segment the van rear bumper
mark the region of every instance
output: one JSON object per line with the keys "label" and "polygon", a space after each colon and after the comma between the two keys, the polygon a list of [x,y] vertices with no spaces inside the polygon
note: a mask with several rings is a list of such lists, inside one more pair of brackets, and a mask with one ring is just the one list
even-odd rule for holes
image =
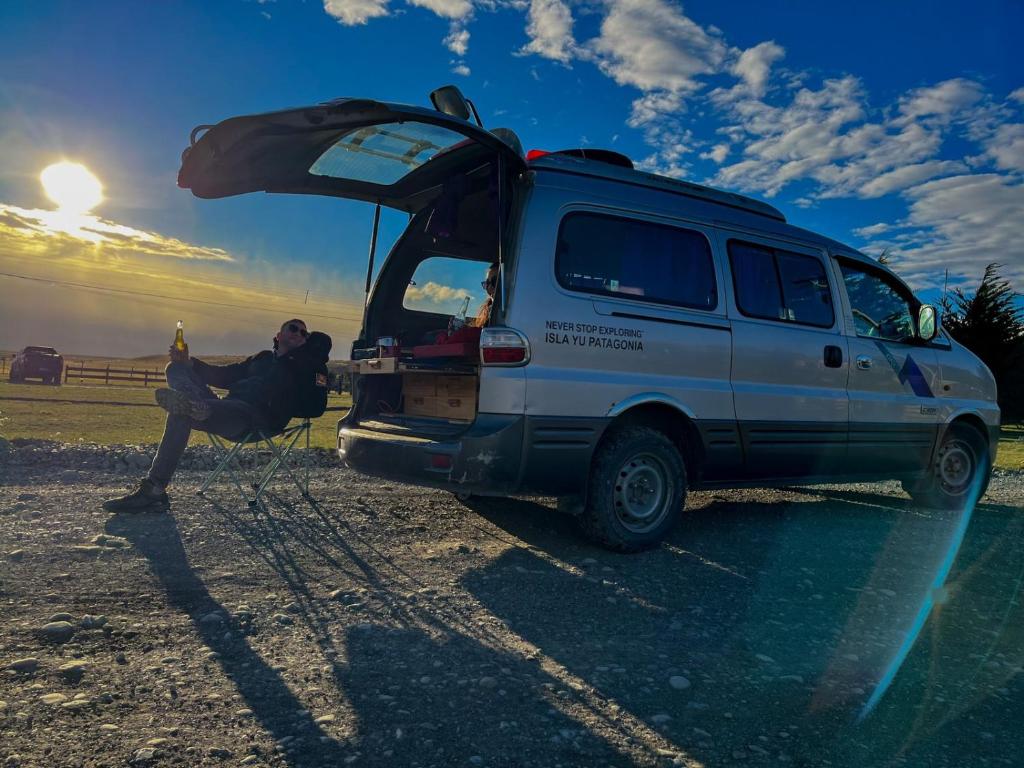
{"label": "van rear bumper", "polygon": [[436,440],[362,429],[357,425],[340,423],[338,433],[338,454],[345,465],[362,473],[390,479],[462,492],[497,495],[515,493],[519,477],[524,431],[524,417],[520,415],[478,414],[476,419],[466,431],[451,439]]}

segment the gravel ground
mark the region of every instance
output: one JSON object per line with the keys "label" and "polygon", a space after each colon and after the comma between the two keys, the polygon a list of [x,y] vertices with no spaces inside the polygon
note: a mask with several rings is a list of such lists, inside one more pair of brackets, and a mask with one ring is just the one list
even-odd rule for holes
{"label": "gravel ground", "polygon": [[[183,470],[173,489],[172,514],[109,516],[98,505],[136,478],[153,448],[95,448],[20,441],[0,453],[0,766],[244,765],[305,766],[717,766],[1022,765],[1024,611],[1018,592],[1024,572],[1024,474],[999,472],[970,520],[959,556],[943,589],[931,587],[963,517],[913,508],[895,484],[692,493],[682,522],[662,548],[639,555],[616,555],[589,546],[548,499],[456,500],[449,494],[357,476],[321,453],[311,506],[284,484],[275,485],[266,510],[251,510],[221,486],[213,501],[192,495],[202,473]],[[927,598],[937,605],[902,665],[892,663]],[[862,717],[880,679],[899,668],[876,707]],[[190,450],[188,467],[202,467],[209,454]]]}

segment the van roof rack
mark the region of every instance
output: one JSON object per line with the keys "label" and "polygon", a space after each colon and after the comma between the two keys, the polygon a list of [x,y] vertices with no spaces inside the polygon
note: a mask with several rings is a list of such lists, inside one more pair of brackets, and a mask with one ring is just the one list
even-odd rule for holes
{"label": "van roof rack", "polygon": [[[635,169],[632,163],[626,156],[607,150],[580,149],[551,152],[532,150],[527,154],[527,160],[533,168],[543,167],[556,171],[607,178],[622,182],[663,190],[747,211],[786,223],[785,215],[773,206],[759,200],[734,193]],[[617,162],[597,157],[598,152],[604,157],[612,156],[622,159]],[[585,163],[580,161],[599,161]]]}

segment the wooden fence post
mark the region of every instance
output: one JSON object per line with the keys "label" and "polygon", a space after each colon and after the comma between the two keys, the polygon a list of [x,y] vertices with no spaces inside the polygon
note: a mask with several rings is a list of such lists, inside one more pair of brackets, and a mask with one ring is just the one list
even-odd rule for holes
{"label": "wooden fence post", "polygon": [[110,367],[109,362],[106,367],[106,372],[105,385],[109,385]]}

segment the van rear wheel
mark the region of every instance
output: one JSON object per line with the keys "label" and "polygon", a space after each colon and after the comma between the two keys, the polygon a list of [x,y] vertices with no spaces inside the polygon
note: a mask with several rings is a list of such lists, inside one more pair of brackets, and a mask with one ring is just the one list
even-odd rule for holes
{"label": "van rear wheel", "polygon": [[903,483],[904,489],[916,503],[926,507],[949,509],[961,509],[977,486],[977,499],[985,493],[991,473],[991,465],[987,440],[978,430],[965,424],[954,424],[947,429],[927,475],[915,484]]}
{"label": "van rear wheel", "polygon": [[614,433],[599,447],[591,469],[587,501],[579,520],[585,536],[603,546],[620,552],[634,552],[654,546],[664,538],[675,524],[685,502],[687,479],[685,465],[678,449],[666,435],[650,427],[635,426],[624,428]]}

